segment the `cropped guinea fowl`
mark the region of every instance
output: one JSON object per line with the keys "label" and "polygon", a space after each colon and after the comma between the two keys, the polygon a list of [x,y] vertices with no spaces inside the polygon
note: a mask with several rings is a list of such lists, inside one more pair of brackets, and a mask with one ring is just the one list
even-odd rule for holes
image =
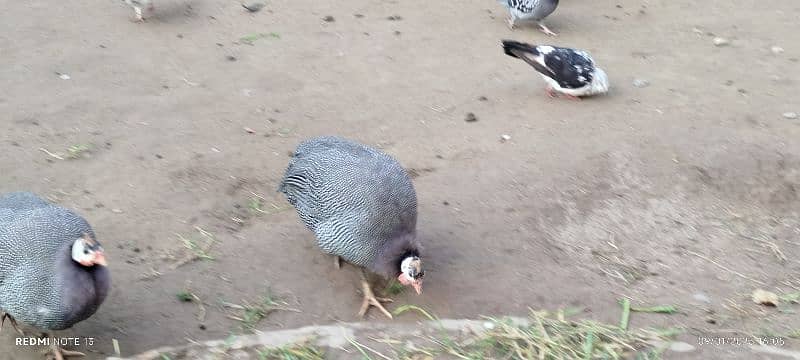
{"label": "cropped guinea fowl", "polygon": [[551,30],[541,21],[555,11],[559,2],[558,0],[498,0],[509,10],[509,16],[507,19],[509,28],[513,30],[517,21],[536,21],[541,31],[548,35],[554,36],[558,35]]}
{"label": "cropped guinea fowl", "polygon": [[[96,239],[92,229],[85,219],[65,208],[51,204],[31,193],[17,192],[0,196],[0,309],[3,323],[8,319],[17,331],[24,334],[17,326],[18,321],[47,332],[67,329],[93,315],[104,301],[110,289],[110,278],[103,249]],[[55,341],[50,341],[51,355],[56,359],[83,354],[60,349]]]}
{"label": "cropped guinea fowl", "polygon": [[393,317],[380,303],[389,299],[375,297],[364,270],[368,270],[388,278],[397,278],[401,284],[413,287],[420,295],[424,273],[420,256],[421,248],[416,235],[417,203],[416,192],[406,171],[394,158],[371,147],[338,137],[327,136],[310,139],[298,145],[291,159],[279,189],[296,209],[305,226],[315,233],[318,245],[323,251],[336,257],[344,260],[360,267],[364,299],[359,315],[363,317],[370,305],[375,306],[388,317]]}

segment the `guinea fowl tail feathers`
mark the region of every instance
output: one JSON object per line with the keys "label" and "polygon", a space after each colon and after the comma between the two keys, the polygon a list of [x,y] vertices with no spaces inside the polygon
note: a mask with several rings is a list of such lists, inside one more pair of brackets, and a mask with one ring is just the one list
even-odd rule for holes
{"label": "guinea fowl tail feathers", "polygon": [[529,53],[535,56],[540,54],[535,45],[525,43],[511,40],[502,40],[502,44],[505,54],[506,54],[512,57],[519,58],[521,53]]}

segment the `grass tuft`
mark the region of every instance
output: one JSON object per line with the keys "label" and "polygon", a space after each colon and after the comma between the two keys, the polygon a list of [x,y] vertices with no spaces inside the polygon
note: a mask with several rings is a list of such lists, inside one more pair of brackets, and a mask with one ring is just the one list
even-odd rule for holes
{"label": "grass tuft", "polygon": [[324,352],[319,348],[306,344],[293,344],[284,347],[276,348],[266,348],[258,350],[258,356],[259,360],[323,360],[325,356]]}

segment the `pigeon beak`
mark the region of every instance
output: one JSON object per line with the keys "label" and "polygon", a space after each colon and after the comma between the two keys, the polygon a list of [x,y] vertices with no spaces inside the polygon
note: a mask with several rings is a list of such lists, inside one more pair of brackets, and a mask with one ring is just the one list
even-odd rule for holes
{"label": "pigeon beak", "polygon": [[107,266],[107,262],[104,253],[100,252],[96,252],[95,255],[93,262],[94,264],[102,266]]}

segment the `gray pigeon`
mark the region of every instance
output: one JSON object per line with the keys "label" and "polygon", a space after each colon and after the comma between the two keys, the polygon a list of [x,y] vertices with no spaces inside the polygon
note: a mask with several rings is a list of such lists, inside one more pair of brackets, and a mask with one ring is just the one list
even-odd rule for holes
{"label": "gray pigeon", "polygon": [[334,255],[337,260],[341,258],[361,268],[364,299],[359,315],[363,317],[370,305],[378,307],[388,318],[393,316],[379,303],[390,299],[376,298],[366,278],[364,268],[388,278],[397,278],[401,284],[413,287],[420,295],[424,273],[420,256],[421,247],[416,237],[417,202],[415,190],[406,171],[394,158],[375,149],[343,138],[327,136],[310,139],[298,145],[289,164],[279,189],[296,209],[303,223],[315,233],[319,247],[326,253]]}
{"label": "gray pigeon", "polygon": [[548,35],[554,36],[558,35],[545,26],[541,21],[554,12],[558,5],[559,0],[497,0],[502,4],[508,8],[509,14],[508,22],[509,28],[513,30],[517,20],[526,21],[536,21],[542,32]]}
{"label": "gray pigeon", "polygon": [[[48,332],[66,329],[94,314],[107,296],[110,285],[110,277],[102,247],[96,240],[93,230],[85,220],[71,211],[49,203],[31,193],[20,192],[0,195],[0,310],[3,314],[0,322],[9,319],[16,330],[21,333],[15,322],[19,321]],[[56,359],[81,354],[60,349],[58,343],[48,338],[52,354]]]}

